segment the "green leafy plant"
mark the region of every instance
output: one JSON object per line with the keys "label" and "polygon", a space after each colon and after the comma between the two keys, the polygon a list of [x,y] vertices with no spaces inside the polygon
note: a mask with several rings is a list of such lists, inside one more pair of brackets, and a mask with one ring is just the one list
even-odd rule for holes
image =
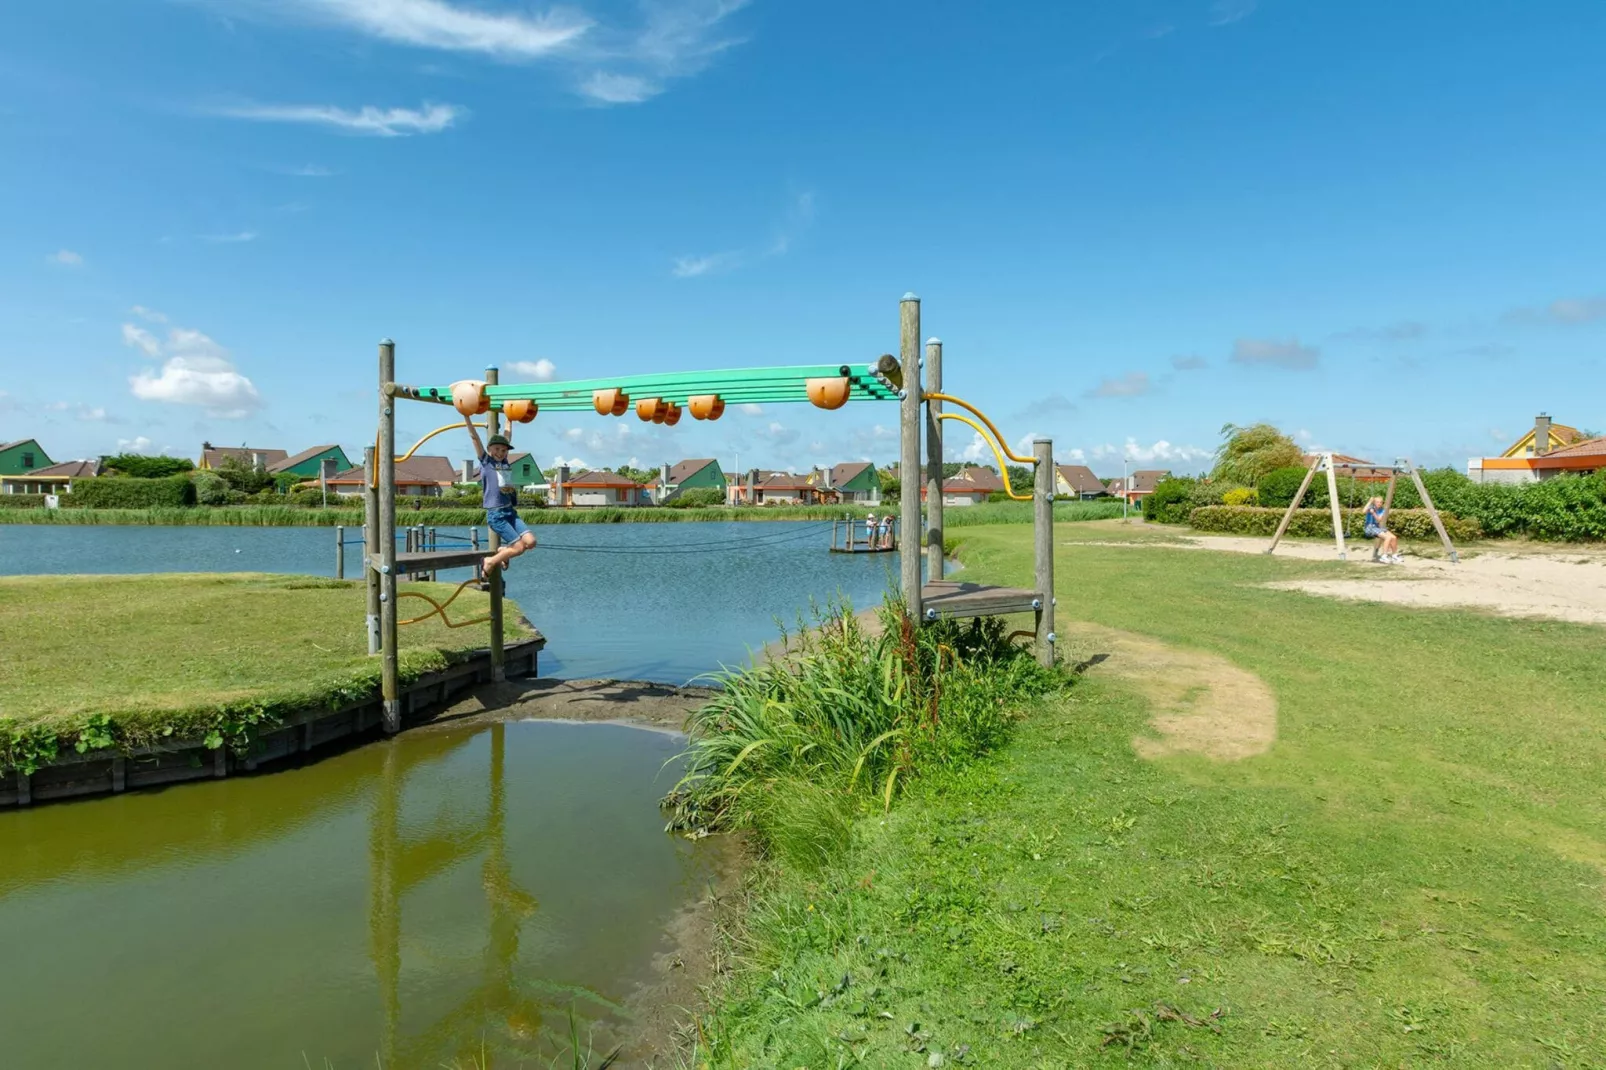
{"label": "green leafy plant", "polygon": [[74,493],[75,505],[93,509],[124,509],[179,508],[195,504],[195,491],[190,479],[182,474],[160,478],[104,477],[76,481]]}
{"label": "green leafy plant", "polygon": [[1264,476],[1278,469],[1300,463],[1303,453],[1291,438],[1270,424],[1262,423],[1244,426],[1227,423],[1221,430],[1223,441],[1217,452],[1215,464],[1210,474],[1212,480],[1254,486]]}
{"label": "green leafy plant", "polygon": [[[1244,506],[1211,506],[1192,509],[1187,523],[1198,531],[1239,535],[1272,536],[1286,509]],[[1388,527],[1404,540],[1435,540],[1437,535],[1427,511],[1394,509],[1388,515]],[[1330,509],[1296,509],[1286,534],[1295,537],[1331,538],[1332,533],[1332,515]],[[1462,542],[1479,538],[1483,534],[1476,520],[1441,513],[1441,518],[1452,541]],[[1346,538],[1362,538],[1364,509],[1341,509]]]}

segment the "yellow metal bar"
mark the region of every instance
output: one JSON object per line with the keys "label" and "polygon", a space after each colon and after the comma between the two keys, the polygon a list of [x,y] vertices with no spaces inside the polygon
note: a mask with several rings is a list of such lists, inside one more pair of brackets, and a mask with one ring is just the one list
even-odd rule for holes
{"label": "yellow metal bar", "polygon": [[417,617],[398,621],[398,625],[407,625],[420,622],[438,614],[448,628],[457,628],[490,622],[490,617],[481,618],[455,623],[446,617],[445,610],[462,592],[467,586],[478,582],[478,578],[471,578],[458,585],[453,594],[442,604],[429,596],[419,592],[407,591],[397,591],[397,598],[412,597],[426,601],[434,608],[429,612]]}
{"label": "yellow metal bar", "polygon": [[923,395],[924,399],[953,403],[966,409],[975,415],[990,429],[1002,452],[1017,463],[1035,465],[1036,457],[1017,455],[1008,448],[1002,435],[988,417],[973,405],[957,397],[939,392],[931,392]]}
{"label": "yellow metal bar", "polygon": [[[1031,501],[1033,496],[1016,494],[1010,483],[1006,462],[998,444],[974,421],[964,415],[951,413],[942,413],[938,415],[938,420],[958,420],[972,427],[992,449],[1001,469],[1001,477],[1007,494],[1011,499],[1019,501]],[[926,395],[931,397],[936,395]]]}
{"label": "yellow metal bar", "polygon": [[[466,425],[461,422],[454,422],[435,429],[420,438],[405,454],[394,457],[397,463],[404,462],[410,459],[425,442],[437,435],[456,428],[461,428]],[[372,485],[377,486],[377,470],[369,476]],[[477,423],[473,425],[480,429],[488,429],[488,425],[484,423]],[[378,447],[378,442],[376,437],[376,455]]]}

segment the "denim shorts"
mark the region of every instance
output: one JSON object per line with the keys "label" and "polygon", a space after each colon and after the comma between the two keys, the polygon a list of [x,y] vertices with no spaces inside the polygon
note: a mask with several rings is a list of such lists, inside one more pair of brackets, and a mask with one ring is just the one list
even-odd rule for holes
{"label": "denim shorts", "polygon": [[504,546],[517,541],[524,534],[529,532],[529,528],[518,515],[516,509],[510,507],[501,509],[487,511],[487,525],[499,536]]}

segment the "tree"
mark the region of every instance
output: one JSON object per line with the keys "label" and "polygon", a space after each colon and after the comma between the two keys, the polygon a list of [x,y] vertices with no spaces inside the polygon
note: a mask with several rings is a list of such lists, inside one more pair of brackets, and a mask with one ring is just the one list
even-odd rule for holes
{"label": "tree", "polygon": [[274,476],[245,462],[241,458],[230,456],[215,471],[232,489],[247,494],[253,494],[273,488],[275,483]]}
{"label": "tree", "polygon": [[656,477],[661,473],[654,469],[636,468],[626,464],[621,464],[614,469],[614,473],[633,480],[639,484],[643,484]]}
{"label": "tree", "polygon": [[164,456],[147,456],[138,454],[125,453],[104,458],[104,466],[111,473],[137,478],[162,478],[190,471],[195,467],[189,459]]}
{"label": "tree", "polygon": [[1210,479],[1254,486],[1264,476],[1280,468],[1299,465],[1303,462],[1303,452],[1292,439],[1270,424],[1260,423],[1242,427],[1228,422],[1221,430],[1223,441],[1216,454],[1216,462],[1211,474]]}
{"label": "tree", "polygon": [[901,482],[891,469],[878,469],[878,477],[880,485],[882,499],[885,500],[897,498],[901,492]]}
{"label": "tree", "polygon": [[1016,494],[1028,493],[1033,486],[1035,477],[1032,469],[1019,465],[1008,465],[1007,469],[1010,486]]}

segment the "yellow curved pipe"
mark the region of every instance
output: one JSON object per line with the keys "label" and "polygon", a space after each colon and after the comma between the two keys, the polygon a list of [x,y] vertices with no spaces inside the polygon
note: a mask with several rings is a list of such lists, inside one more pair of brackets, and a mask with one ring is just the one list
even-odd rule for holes
{"label": "yellow curved pipe", "polygon": [[1010,483],[1007,466],[1000,448],[977,423],[964,415],[951,413],[938,413],[938,420],[958,420],[972,427],[992,449],[999,464],[1006,494],[1013,500],[1022,501],[1032,501],[1032,495],[1021,495],[1015,493]]}
{"label": "yellow curved pipe", "polygon": [[1008,448],[1002,435],[988,417],[973,405],[959,398],[939,392],[923,394],[924,399],[956,404],[970,411],[991,429],[993,437],[997,440],[1003,453],[1018,463],[1036,465],[1036,457],[1017,455]]}
{"label": "yellow curved pipe", "polygon": [[[404,454],[393,458],[396,463],[404,462],[410,459],[425,442],[437,435],[456,428],[462,428],[466,424],[459,422],[455,422],[435,429],[423,436]],[[377,487],[377,463],[376,471],[370,474],[370,486]],[[489,431],[488,423],[477,423],[472,426]],[[377,459],[379,444],[377,434],[374,453]]]}
{"label": "yellow curved pipe", "polygon": [[398,626],[418,623],[438,614],[448,628],[460,628],[491,621],[489,616],[472,620],[454,623],[446,617],[445,610],[462,592],[469,585],[479,582],[477,578],[472,578],[460,584],[449,598],[442,604],[429,596],[418,592],[408,591],[397,591],[397,598],[411,597],[424,600],[434,607],[431,611],[420,616],[397,622]]}

